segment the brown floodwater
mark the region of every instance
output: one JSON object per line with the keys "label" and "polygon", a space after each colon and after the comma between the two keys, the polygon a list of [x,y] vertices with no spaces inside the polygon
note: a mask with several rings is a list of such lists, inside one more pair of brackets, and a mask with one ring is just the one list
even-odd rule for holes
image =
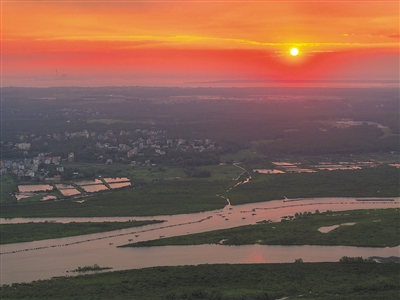
{"label": "brown floodwater", "polygon": [[117,182],[115,183],[109,183],[110,188],[113,189],[120,188],[128,186],[131,186],[131,183],[129,182]]}
{"label": "brown floodwater", "polygon": [[98,179],[94,179],[92,180],[85,180],[77,181],[76,184],[80,186],[89,185],[99,184],[103,184],[104,183],[100,180]]}
{"label": "brown floodwater", "polygon": [[281,200],[235,206],[228,205],[223,209],[204,213],[164,216],[113,218],[54,218],[0,219],[0,223],[41,222],[46,221],[69,222],[85,222],[140,220],[157,219],[167,221],[163,223],[102,233],[72,237],[6,245],[1,246],[1,258],[2,262],[1,283],[26,282],[58,276],[77,274],[66,272],[77,268],[95,264],[112,267],[117,270],[169,265],[193,265],[207,263],[258,263],[291,262],[298,258],[302,258],[304,262],[337,261],[343,256],[399,256],[400,247],[388,248],[377,248],[309,246],[262,246],[258,245],[240,246],[209,245],[141,248],[118,248],[116,246],[134,242],[188,234],[252,224],[264,220],[279,221],[282,216],[293,215],[297,212],[312,211],[318,210],[322,212],[328,210],[337,211],[374,208],[399,208],[400,198],[373,201],[369,198],[364,201],[352,198],[317,198],[315,199],[299,199]]}
{"label": "brown floodwater", "polygon": [[103,184],[98,184],[94,185],[86,185],[81,187],[85,190],[85,191],[90,193],[95,192],[103,191],[104,190],[108,190],[108,188]]}
{"label": "brown floodwater", "polygon": [[65,196],[71,196],[80,194],[80,193],[77,189],[73,188],[66,188],[64,189],[59,189],[60,192]]}
{"label": "brown floodwater", "polygon": [[119,177],[115,178],[103,178],[105,182],[109,183],[118,182],[130,181],[130,179],[126,177]]}
{"label": "brown floodwater", "polygon": [[49,191],[53,190],[53,187],[51,185],[45,184],[39,184],[37,185],[19,185],[18,188],[19,192],[23,193],[26,192],[32,192],[45,191]]}

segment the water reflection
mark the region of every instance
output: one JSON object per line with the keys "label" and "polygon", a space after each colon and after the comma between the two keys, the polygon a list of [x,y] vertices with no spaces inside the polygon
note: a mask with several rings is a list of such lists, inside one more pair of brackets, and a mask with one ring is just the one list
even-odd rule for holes
{"label": "water reflection", "polygon": [[380,248],[364,248],[337,246],[263,246],[259,245],[245,246],[228,246],[212,245],[190,246],[174,246],[143,248],[116,248],[112,244],[97,248],[88,245],[82,246],[76,246],[70,249],[64,248],[55,249],[58,255],[54,255],[55,251],[51,249],[42,252],[28,253],[22,253],[3,260],[2,273],[2,284],[9,284],[13,282],[29,282],[34,280],[51,278],[57,276],[75,275],[68,272],[80,266],[99,264],[99,265],[113,267],[112,271],[159,266],[192,265],[226,263],[232,264],[245,263],[290,263],[301,257],[304,262],[320,262],[337,261],[344,256],[354,257],[359,256],[365,257],[376,256],[382,256],[386,257],[399,255],[400,247],[379,249]]}

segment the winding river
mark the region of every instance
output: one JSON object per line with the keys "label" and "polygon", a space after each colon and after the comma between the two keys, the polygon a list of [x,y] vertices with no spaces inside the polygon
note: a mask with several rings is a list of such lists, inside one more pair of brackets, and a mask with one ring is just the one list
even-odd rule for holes
{"label": "winding river", "polygon": [[400,247],[388,248],[369,248],[334,246],[263,246],[259,245],[239,246],[206,245],[196,246],[177,246],[142,248],[117,248],[117,246],[133,242],[235,227],[250,224],[265,220],[279,221],[282,216],[293,215],[298,212],[318,210],[322,212],[327,210],[338,211],[358,209],[385,208],[400,208],[400,198],[382,199],[328,198],[317,198],[313,199],[288,199],[234,206],[228,204],[224,209],[202,213],[165,216],[139,217],[89,218],[28,218],[0,219],[1,224],[51,221],[62,222],[92,222],[138,220],[166,220],[162,223],[102,233],[24,243],[0,245],[1,273],[0,284],[8,284],[16,282],[25,282],[57,276],[76,275],[70,271],[79,267],[96,264],[111,267],[115,270],[121,270],[156,266],[185,265],[192,265],[208,263],[262,263],[291,262],[300,257],[306,262],[337,261],[343,256],[400,256]]}

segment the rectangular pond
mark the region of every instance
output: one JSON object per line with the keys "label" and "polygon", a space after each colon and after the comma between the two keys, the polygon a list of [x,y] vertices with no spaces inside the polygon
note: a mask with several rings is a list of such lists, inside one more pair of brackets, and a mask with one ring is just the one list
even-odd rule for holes
{"label": "rectangular pond", "polygon": [[105,190],[109,190],[108,189],[105,185],[101,184],[98,184],[94,185],[86,185],[81,187],[87,192],[90,193],[97,192]]}
{"label": "rectangular pond", "polygon": [[111,189],[115,189],[124,187],[129,186],[131,186],[131,183],[129,182],[119,182],[115,183],[110,183],[109,185]]}
{"label": "rectangular pond", "polygon": [[45,191],[49,191],[53,190],[53,186],[52,186],[48,184],[38,184],[36,185],[19,185],[18,188],[19,192],[23,193],[26,192],[34,192]]}
{"label": "rectangular pond", "polygon": [[130,179],[126,177],[119,177],[115,178],[103,178],[105,182],[110,183],[119,182],[130,181]]}

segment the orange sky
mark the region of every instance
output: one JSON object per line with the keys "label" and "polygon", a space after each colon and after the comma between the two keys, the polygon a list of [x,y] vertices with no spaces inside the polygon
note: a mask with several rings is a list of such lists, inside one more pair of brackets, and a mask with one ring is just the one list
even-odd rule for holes
{"label": "orange sky", "polygon": [[[23,85],[24,80],[35,80],[43,85],[67,85],[79,81],[80,85],[104,84],[113,85],[123,81],[123,85],[177,85],[189,81],[235,80],[344,79],[399,79],[399,3],[395,1],[269,1],[103,1],[1,1],[2,25],[2,86]],[[299,47],[300,56],[290,57],[289,51],[291,47]]]}

